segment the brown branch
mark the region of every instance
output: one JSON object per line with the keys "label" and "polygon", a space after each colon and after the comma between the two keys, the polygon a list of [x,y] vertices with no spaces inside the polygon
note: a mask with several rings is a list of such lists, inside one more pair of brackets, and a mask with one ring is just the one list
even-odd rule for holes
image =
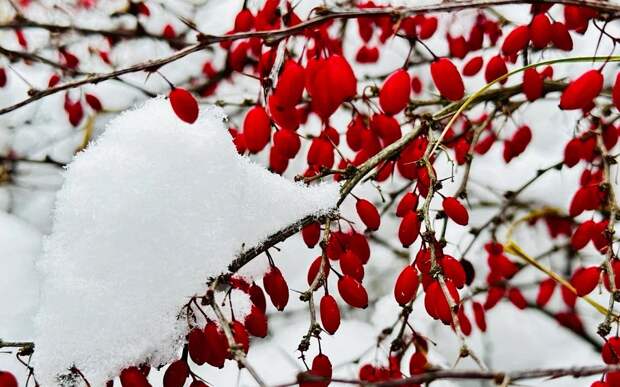
{"label": "brown branch", "polygon": [[34,28],[43,29],[53,33],[61,33],[74,32],[86,35],[101,35],[112,38],[121,39],[130,39],[144,37],[168,42],[174,46],[178,46],[187,45],[185,39],[179,37],[169,38],[162,35],[158,35],[149,33],[140,27],[136,29],[132,30],[119,29],[115,30],[104,30],[81,27],[73,25],[62,25],[47,23],[42,23],[27,19],[22,16],[18,16],[15,20],[4,24],[0,24],[0,29],[21,29]]}
{"label": "brown branch", "polygon": [[[577,378],[603,374],[609,372],[615,372],[620,370],[620,366],[615,365],[613,366],[596,366],[523,370],[509,372],[493,371],[463,370],[441,370],[429,372],[402,379],[379,382],[368,382],[357,380],[336,378],[328,379],[306,374],[299,375],[299,378],[306,381],[323,381],[330,380],[335,383],[338,383],[363,386],[392,387],[426,383],[441,379],[466,380],[493,380],[496,384],[500,384],[506,380],[513,382],[515,381],[545,378],[555,379],[562,377],[571,376]],[[278,387],[285,387],[297,385],[299,381],[275,386]]]}

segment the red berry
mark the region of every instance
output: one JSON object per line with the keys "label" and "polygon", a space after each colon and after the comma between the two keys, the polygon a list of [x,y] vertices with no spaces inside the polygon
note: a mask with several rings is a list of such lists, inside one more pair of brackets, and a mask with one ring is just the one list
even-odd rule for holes
{"label": "red berry", "polygon": [[320,238],[320,224],[317,222],[313,222],[302,228],[302,236],[305,243],[309,248],[313,248],[318,242]]}
{"label": "red berry", "polygon": [[501,48],[502,54],[508,56],[513,55],[517,53],[526,47],[529,42],[529,30],[528,26],[522,25],[524,26],[518,26],[511,31],[506,37]]}
{"label": "red berry", "polygon": [[293,107],[298,104],[302,97],[303,91],[305,87],[305,69],[294,60],[287,60],[284,66],[282,73],[278,79],[278,82],[274,92],[286,107]]}
{"label": "red berry", "polygon": [[270,120],[264,108],[260,106],[255,106],[248,111],[244,120],[243,127],[243,132],[248,150],[252,153],[256,153],[260,151],[269,143],[271,135],[271,129]]}
{"label": "red berry", "polygon": [[347,249],[344,254],[341,255],[339,262],[342,273],[350,276],[361,282],[364,276],[364,269],[358,257],[351,250]]}
{"label": "red berry", "polygon": [[607,340],[603,346],[601,354],[604,362],[607,364],[620,364],[620,337],[612,337]]}
{"label": "red berry", "polygon": [[599,282],[601,271],[599,267],[592,266],[590,267],[577,269],[573,274],[570,281],[571,285],[574,287],[578,296],[584,296],[588,294],[595,289]]}
{"label": "red berry", "polygon": [[287,284],[279,269],[273,265],[268,273],[267,272],[263,278],[263,283],[265,291],[269,295],[273,305],[280,311],[284,309],[288,302],[289,296],[289,292]]}
{"label": "red berry", "polygon": [[16,379],[12,373],[5,371],[0,371],[0,386],[3,387],[18,387],[18,383]]}
{"label": "red berry", "polygon": [[543,93],[544,88],[544,84],[542,76],[538,73],[536,69],[532,68],[529,68],[524,71],[523,80],[523,91],[525,95],[529,101],[533,101],[541,97]]}
{"label": "red berry", "polygon": [[340,312],[336,300],[331,295],[327,294],[321,298],[320,305],[320,314],[321,320],[323,327],[330,335],[336,332],[340,324]]}
{"label": "red berry", "polygon": [[[0,87],[4,87],[6,85],[7,79],[6,71],[4,67],[0,67]],[[51,84],[51,80],[54,76],[58,77],[55,73],[54,75],[53,73],[52,78],[50,78],[50,82]],[[48,85],[49,87],[53,87],[53,85]]]}
{"label": "red berry", "polygon": [[542,281],[539,286],[538,294],[536,300],[536,304],[541,307],[544,307],[548,303],[552,296],[557,283],[551,277]]}
{"label": "red berry", "polygon": [[401,272],[398,277],[395,284],[394,293],[395,298],[397,302],[401,305],[406,305],[413,299],[416,294],[419,284],[418,273],[416,269],[410,265],[407,265]]}
{"label": "red berry", "polygon": [[338,289],[341,296],[346,303],[353,307],[358,308],[365,309],[368,305],[368,296],[366,291],[362,284],[349,275],[343,275],[338,281]]}
{"label": "red berry", "polygon": [[[321,353],[316,356],[313,360],[311,369],[311,373],[314,375],[323,377],[328,379],[332,377],[332,365],[328,357]],[[329,382],[324,382],[326,386]]]}
{"label": "red berry", "polygon": [[130,367],[123,370],[120,375],[120,382],[123,387],[149,387],[151,386],[146,377],[137,367]]}
{"label": "red berry", "polygon": [[460,100],[464,95],[464,85],[461,77],[455,65],[448,58],[442,58],[431,63],[431,75],[434,83],[442,96],[449,100],[454,101]]}
{"label": "red berry", "polygon": [[409,96],[411,92],[410,77],[406,70],[400,69],[390,75],[383,84],[379,93],[379,103],[382,109],[386,114],[393,115],[398,113],[406,107],[409,101]]}
{"label": "red berry", "polygon": [[196,99],[187,90],[180,88],[174,88],[169,94],[170,103],[176,115],[182,120],[190,124],[195,122],[198,116],[199,110]]}
{"label": "red berry", "polygon": [[573,43],[572,39],[568,30],[564,24],[560,22],[554,22],[551,27],[551,39],[555,47],[561,50],[567,51],[571,51],[573,48]]}
{"label": "red berry", "polygon": [[583,109],[590,105],[594,98],[598,96],[602,89],[604,80],[602,74],[597,70],[590,70],[585,73],[575,80],[571,81],[562,94],[559,105],[562,110]]}
{"label": "red berry", "polygon": [[530,27],[530,38],[534,47],[538,49],[541,49],[547,46],[551,40],[552,36],[551,28],[551,24],[548,17],[544,13],[540,13],[533,17]]}
{"label": "red berry", "polygon": [[204,329],[205,336],[208,347],[206,363],[218,368],[222,368],[228,354],[228,342],[224,334],[214,322],[209,322]]}
{"label": "red berry", "polygon": [[406,214],[402,220],[400,225],[398,234],[400,242],[402,243],[403,247],[407,247],[414,243],[418,236],[420,231],[421,223],[418,217],[416,212],[411,211]]}
{"label": "red berry", "polygon": [[445,197],[442,203],[443,209],[447,216],[451,219],[456,223],[460,225],[467,225],[469,220],[468,213],[466,209],[456,198],[452,197]]}
{"label": "red berry", "polygon": [[248,332],[241,322],[235,320],[231,324],[231,329],[235,343],[241,346],[241,349],[247,354],[249,350],[249,337]]}
{"label": "red berry", "polygon": [[616,76],[616,77],[612,92],[612,100],[616,108],[616,109],[620,110],[620,72],[618,72]]}
{"label": "red berry", "polygon": [[[505,61],[501,56],[497,55],[492,57],[487,64],[485,71],[485,79],[487,83],[489,83],[503,76],[508,72]],[[507,79],[505,78],[500,81],[501,85],[505,83]]]}
{"label": "red berry", "polygon": [[508,292],[508,298],[517,308],[521,309],[525,309],[527,306],[527,302],[524,297],[521,291],[517,288],[511,288]]}
{"label": "red berry", "polygon": [[586,246],[588,242],[592,239],[595,228],[595,222],[592,220],[587,220],[578,226],[571,238],[571,245],[575,250],[579,250]]}
{"label": "red berry", "polygon": [[365,199],[359,199],[356,203],[356,209],[359,216],[362,221],[366,226],[369,231],[375,231],[379,229],[381,219],[378,211],[374,205],[369,201]]}
{"label": "red berry", "polygon": [[463,68],[463,72],[462,70],[464,76],[473,76],[477,74],[481,69],[483,65],[484,62],[482,57],[480,56],[475,56],[468,61]]}
{"label": "red berry", "polygon": [[234,29],[235,32],[245,32],[249,31],[253,28],[254,24],[254,16],[248,8],[244,8],[235,16]]}
{"label": "red berry", "polygon": [[416,210],[418,202],[418,196],[412,192],[407,192],[401,199],[397,207],[396,212],[396,217],[402,217],[406,216],[410,212]]}
{"label": "red berry", "polygon": [[163,37],[167,39],[174,39],[176,36],[176,31],[175,31],[173,26],[169,24],[166,24],[164,28],[162,34]]}
{"label": "red berry", "polygon": [[263,311],[254,305],[252,305],[251,309],[249,314],[245,316],[244,323],[246,329],[248,333],[254,336],[263,338],[267,335],[268,331],[268,325],[267,318]]}
{"label": "red berry", "polygon": [[473,302],[472,305],[474,314],[474,318],[479,329],[483,332],[485,332],[487,327],[484,307],[478,302]]}
{"label": "red berry", "polygon": [[188,335],[188,349],[189,355],[193,362],[198,365],[202,365],[207,361],[208,355],[209,350],[207,340],[203,330],[197,328],[193,328]]}
{"label": "red berry", "polygon": [[85,95],[85,99],[88,104],[93,110],[97,111],[101,111],[103,108],[101,103],[99,99],[95,96],[91,94],[87,93]]}
{"label": "red berry", "polygon": [[[450,303],[458,305],[460,298],[457,289],[450,280],[445,280],[446,295],[439,282],[440,281],[434,281],[426,288],[425,297],[425,308],[431,317],[441,320],[444,324],[449,325],[452,323],[452,313],[450,307]],[[451,302],[449,303],[445,296],[451,297]]]}
{"label": "red berry", "polygon": [[177,360],[169,365],[164,374],[163,379],[163,387],[183,387],[184,384],[189,375],[189,370],[188,366],[186,362],[182,360]]}

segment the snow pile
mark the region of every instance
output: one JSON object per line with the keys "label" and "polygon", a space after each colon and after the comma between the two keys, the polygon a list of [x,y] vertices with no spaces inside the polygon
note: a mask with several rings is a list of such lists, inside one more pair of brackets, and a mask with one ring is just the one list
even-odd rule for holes
{"label": "snow pile", "polygon": [[203,112],[195,125],[186,124],[176,117],[165,98],[149,100],[143,107],[124,113],[112,121],[98,141],[77,156],[66,171],[64,187],[58,193],[52,234],[45,242],[40,268],[44,276],[40,308],[36,317],[36,349],[33,361],[41,385],[56,385],[55,377],[75,364],[94,386],[102,385],[126,366],[146,361],[156,365],[174,357],[187,327],[187,322],[176,320],[182,305],[193,295],[204,291],[207,277],[223,271],[242,246],[253,247],[270,234],[304,216],[334,208],[338,195],[337,184],[329,184],[308,188],[284,179],[238,155],[223,123],[225,118],[221,110],[214,108]]}

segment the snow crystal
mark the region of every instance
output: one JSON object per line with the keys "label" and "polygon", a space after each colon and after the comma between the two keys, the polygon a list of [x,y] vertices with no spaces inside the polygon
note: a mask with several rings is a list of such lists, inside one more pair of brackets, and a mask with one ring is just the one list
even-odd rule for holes
{"label": "snow crystal", "polygon": [[55,377],[74,365],[84,373],[92,385],[102,385],[126,366],[147,361],[155,366],[174,357],[188,325],[176,318],[187,298],[203,291],[207,277],[221,273],[241,248],[254,246],[279,229],[309,214],[324,212],[335,206],[338,195],[337,184],[326,184],[308,188],[273,174],[246,158],[238,155],[223,123],[225,118],[220,109],[206,109],[195,124],[186,124],[175,116],[167,100],[160,97],[147,102],[141,107],[123,114],[111,122],[102,136],[85,151],[79,154],[65,172],[65,182],[57,197],[53,230],[44,245],[44,252],[39,264],[43,277],[41,304],[35,320],[36,349],[33,361],[40,382],[44,385],[57,384]]}

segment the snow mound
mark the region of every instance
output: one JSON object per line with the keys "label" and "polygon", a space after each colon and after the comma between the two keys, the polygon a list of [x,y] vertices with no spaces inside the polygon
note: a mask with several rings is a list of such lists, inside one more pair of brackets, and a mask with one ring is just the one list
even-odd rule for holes
{"label": "snow mound", "polygon": [[62,189],[58,192],[52,234],[44,241],[44,252],[38,266],[43,276],[40,308],[35,319],[35,353],[33,361],[41,385],[57,385],[56,377],[74,365],[83,372],[92,386],[101,386],[126,366],[143,362],[158,365],[175,357],[188,324],[176,318],[189,296],[204,291],[206,278],[226,270],[226,266],[242,248],[254,246],[279,229],[309,214],[325,212],[335,206],[338,195],[337,184],[327,184],[309,188],[271,173],[238,154],[224,125],[225,115],[217,108],[206,109],[195,124],[186,124],[175,116],[167,100],[161,97],[146,102],[142,107],[123,113],[109,124],[104,134],[68,166]]}

